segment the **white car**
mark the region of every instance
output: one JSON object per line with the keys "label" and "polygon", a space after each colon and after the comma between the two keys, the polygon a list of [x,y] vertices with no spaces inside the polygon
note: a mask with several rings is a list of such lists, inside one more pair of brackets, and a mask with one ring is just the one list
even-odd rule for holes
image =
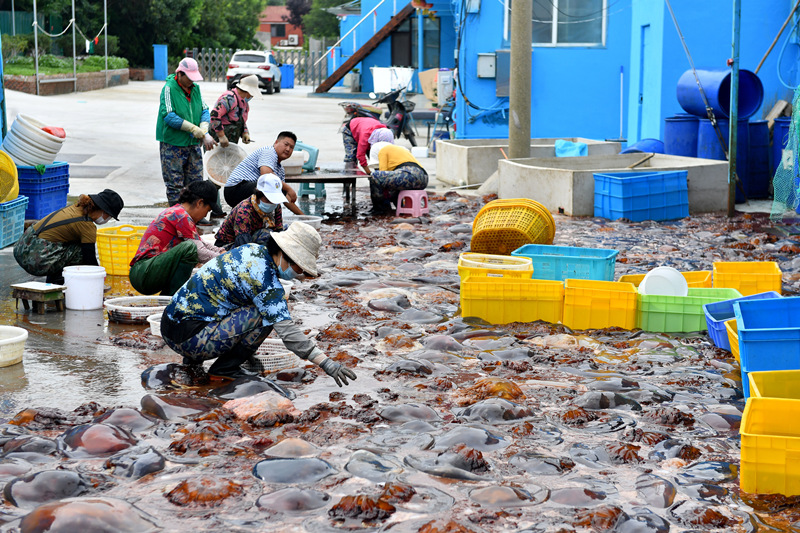
{"label": "white car", "polygon": [[266,94],[270,94],[280,92],[281,78],[280,64],[274,58],[271,51],[241,50],[235,52],[228,65],[228,69],[226,73],[227,84],[229,89],[242,77],[255,74],[259,79],[259,86]]}

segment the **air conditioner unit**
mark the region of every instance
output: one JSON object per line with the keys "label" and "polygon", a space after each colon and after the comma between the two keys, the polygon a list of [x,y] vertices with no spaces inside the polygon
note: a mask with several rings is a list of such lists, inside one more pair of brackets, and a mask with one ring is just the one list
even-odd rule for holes
{"label": "air conditioner unit", "polygon": [[288,44],[294,46],[298,45],[299,39],[298,40],[298,35],[294,34],[288,36]]}
{"label": "air conditioner unit", "polygon": [[279,41],[279,46],[287,46],[289,45],[289,41],[285,39]]}

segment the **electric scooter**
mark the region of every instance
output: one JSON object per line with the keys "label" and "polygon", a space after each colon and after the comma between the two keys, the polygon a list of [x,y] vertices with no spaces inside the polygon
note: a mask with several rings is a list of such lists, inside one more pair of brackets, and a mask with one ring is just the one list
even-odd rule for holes
{"label": "electric scooter", "polygon": [[[350,101],[338,103],[345,110],[345,115],[340,133],[345,124],[355,117],[369,117],[383,122],[392,131],[395,138],[404,135],[412,146],[417,146],[414,132],[410,124],[410,114],[415,106],[414,102],[398,100],[400,96],[406,89],[402,88],[390,92],[373,102],[372,106]],[[385,104],[389,107],[385,114],[383,109],[374,104]],[[375,93],[370,93],[370,98],[379,98]]]}

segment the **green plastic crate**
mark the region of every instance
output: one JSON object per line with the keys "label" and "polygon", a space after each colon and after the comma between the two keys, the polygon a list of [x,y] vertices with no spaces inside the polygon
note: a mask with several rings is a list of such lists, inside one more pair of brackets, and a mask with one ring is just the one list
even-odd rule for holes
{"label": "green plastic crate", "polygon": [[704,331],[707,327],[703,305],[720,301],[742,297],[737,289],[723,288],[689,288],[687,296],[639,295],[637,322],[637,326],[645,331],[662,332],[685,332]]}

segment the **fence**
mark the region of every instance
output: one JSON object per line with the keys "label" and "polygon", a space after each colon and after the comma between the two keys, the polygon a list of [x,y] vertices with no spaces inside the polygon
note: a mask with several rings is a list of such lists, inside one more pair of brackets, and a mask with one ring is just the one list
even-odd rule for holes
{"label": "fence", "polygon": [[[327,65],[328,59],[324,51],[284,50],[273,50],[273,55],[278,63],[294,65],[295,85],[309,85],[315,87],[328,77],[327,72]],[[233,49],[206,48],[198,49],[187,50],[187,55],[196,59],[199,65],[200,71],[204,79],[208,81],[224,81],[228,65],[234,53]],[[320,57],[324,58],[316,65]]]}

